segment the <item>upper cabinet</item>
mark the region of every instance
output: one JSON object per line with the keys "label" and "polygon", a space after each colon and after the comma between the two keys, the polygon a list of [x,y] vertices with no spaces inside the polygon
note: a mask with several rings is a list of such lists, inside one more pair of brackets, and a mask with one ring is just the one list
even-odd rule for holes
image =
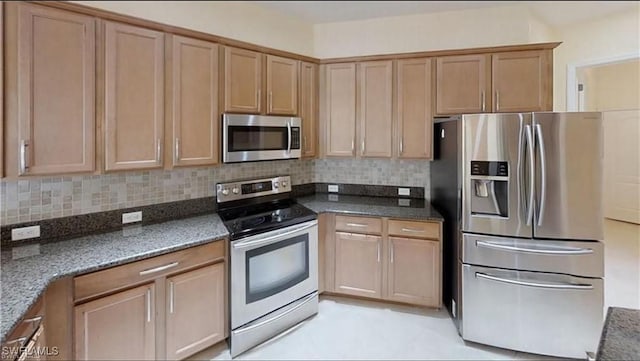
{"label": "upper cabinet", "polygon": [[392,61],[373,61],[358,63],[359,75],[359,101],[358,105],[359,133],[360,142],[359,155],[363,157],[391,157],[392,147],[392,110],[393,68]]}
{"label": "upper cabinet", "polygon": [[27,3],[6,3],[7,16],[6,39],[6,122],[7,127],[6,162],[8,175],[43,175],[95,171],[95,18]]}
{"label": "upper cabinet", "polygon": [[416,59],[398,60],[396,74],[397,104],[396,108],[397,128],[397,156],[401,158],[432,159],[432,131],[433,127],[432,116],[432,60],[428,58]]}
{"label": "upper cabinet", "polygon": [[266,55],[266,88],[267,102],[266,113],[277,115],[296,115],[298,112],[298,75],[299,61],[271,55]]}
{"label": "upper cabinet", "polygon": [[491,81],[493,92],[493,112],[512,112],[552,110],[553,95],[552,88],[552,55],[551,50],[545,51],[526,51],[498,53],[492,55],[492,72]]}
{"label": "upper cabinet", "polygon": [[475,55],[449,56],[437,58],[436,85],[436,114],[450,114],[473,113],[489,112],[491,110],[486,106],[491,104],[489,98],[491,93],[489,80],[490,62],[490,55],[479,54]]}
{"label": "upper cabinet", "polygon": [[105,96],[104,107],[105,157],[105,170],[145,169],[162,167],[162,156],[164,116],[164,33],[113,22],[106,22],[104,41],[105,61],[104,68]]}
{"label": "upper cabinet", "polygon": [[263,55],[257,52],[230,47],[224,47],[224,111],[228,112],[251,113],[260,113],[262,101],[262,61]]}
{"label": "upper cabinet", "polygon": [[344,64],[328,64],[324,70],[325,76],[323,93],[324,103],[323,115],[326,126],[324,136],[324,151],[327,156],[334,156],[351,157],[355,155],[356,118],[356,63],[348,63]]}
{"label": "upper cabinet", "polygon": [[450,56],[441,57],[437,58],[436,113],[440,115],[489,112],[512,112],[545,111],[552,110],[553,106],[552,91],[552,49],[544,49],[543,50],[517,51],[489,54]]}
{"label": "upper cabinet", "polygon": [[213,165],[218,163],[219,152],[218,137],[219,132],[218,121],[218,45],[213,43],[179,36],[170,36],[169,46],[170,50],[167,55],[167,98],[165,103],[167,111],[167,155],[173,166],[194,166]]}
{"label": "upper cabinet", "polygon": [[317,153],[318,123],[318,65],[302,61],[300,69],[299,114],[302,120],[302,157],[315,157]]}
{"label": "upper cabinet", "polygon": [[[299,61],[281,57],[263,54],[252,51],[230,47],[225,47],[224,66],[224,112],[284,115],[290,115],[294,116],[298,114],[298,83]],[[266,81],[263,85],[263,67],[266,67]]]}

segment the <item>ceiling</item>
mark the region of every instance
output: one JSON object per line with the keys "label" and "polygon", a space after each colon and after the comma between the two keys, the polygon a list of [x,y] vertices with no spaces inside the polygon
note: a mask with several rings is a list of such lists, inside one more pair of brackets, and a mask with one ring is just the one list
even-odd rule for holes
{"label": "ceiling", "polygon": [[514,5],[525,5],[543,21],[552,26],[564,26],[605,16],[617,12],[638,10],[640,2],[636,1],[251,1],[255,4],[282,13],[296,17],[304,21],[316,24],[321,23],[346,21],[405,15],[421,13],[432,13]]}

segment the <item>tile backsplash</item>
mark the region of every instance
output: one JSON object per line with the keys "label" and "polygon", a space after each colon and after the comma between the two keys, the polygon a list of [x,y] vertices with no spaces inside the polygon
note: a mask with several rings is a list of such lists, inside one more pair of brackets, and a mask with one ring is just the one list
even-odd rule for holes
{"label": "tile backsplash", "polygon": [[2,180],[0,188],[0,224],[5,225],[75,215],[168,202],[214,196],[215,183],[239,179],[247,179],[279,175],[291,175],[293,184],[320,182],[414,186],[425,188],[425,198],[429,199],[429,161],[382,160],[317,159],[313,160],[292,160],[231,164],[214,167],[129,172],[100,175],[45,177],[15,180]]}

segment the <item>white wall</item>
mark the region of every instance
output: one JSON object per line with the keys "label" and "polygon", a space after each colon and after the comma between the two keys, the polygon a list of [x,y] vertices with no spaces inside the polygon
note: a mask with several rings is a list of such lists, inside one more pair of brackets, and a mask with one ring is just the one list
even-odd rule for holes
{"label": "white wall", "polygon": [[80,4],[177,26],[231,38],[255,44],[309,56],[313,56],[313,30],[311,25],[292,17],[275,12],[256,5],[240,1],[72,1]]}
{"label": "white wall", "polygon": [[[314,24],[314,55],[319,58],[325,58],[437,50],[530,43],[529,10],[520,5],[426,14],[420,14],[320,24]],[[539,35],[542,26],[536,26],[535,33]],[[536,40],[541,38],[537,35]]]}
{"label": "white wall", "polygon": [[592,62],[601,59],[609,59],[629,54],[637,54],[640,58],[640,2],[636,10],[613,15],[598,20],[581,23],[572,26],[556,29],[555,34],[563,43],[554,51],[554,110],[563,111],[567,109],[567,96],[566,92],[567,80],[567,65]]}

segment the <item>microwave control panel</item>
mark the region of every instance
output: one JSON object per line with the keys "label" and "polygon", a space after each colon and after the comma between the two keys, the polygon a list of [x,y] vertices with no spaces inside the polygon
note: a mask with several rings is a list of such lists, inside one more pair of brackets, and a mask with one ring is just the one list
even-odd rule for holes
{"label": "microwave control panel", "polygon": [[300,149],[300,127],[292,127],[291,130],[291,149]]}

